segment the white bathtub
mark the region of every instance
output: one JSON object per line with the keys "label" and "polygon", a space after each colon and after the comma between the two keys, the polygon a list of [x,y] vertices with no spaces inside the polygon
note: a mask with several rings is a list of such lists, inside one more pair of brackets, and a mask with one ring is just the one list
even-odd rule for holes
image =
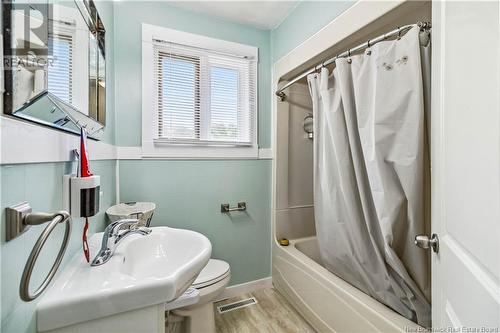
{"label": "white bathtub", "polygon": [[316,236],[291,240],[289,246],[281,246],[274,242],[273,249],[273,284],[297,309],[318,332],[409,332],[424,329],[359,290],[322,267]]}

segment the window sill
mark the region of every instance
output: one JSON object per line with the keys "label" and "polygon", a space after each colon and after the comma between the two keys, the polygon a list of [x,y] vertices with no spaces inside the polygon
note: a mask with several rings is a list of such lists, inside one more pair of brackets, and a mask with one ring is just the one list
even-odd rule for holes
{"label": "window sill", "polygon": [[259,149],[254,146],[246,147],[244,146],[240,147],[208,146],[172,145],[163,144],[159,145],[152,142],[143,142],[142,147],[142,158],[160,158],[183,159],[255,159],[259,158]]}

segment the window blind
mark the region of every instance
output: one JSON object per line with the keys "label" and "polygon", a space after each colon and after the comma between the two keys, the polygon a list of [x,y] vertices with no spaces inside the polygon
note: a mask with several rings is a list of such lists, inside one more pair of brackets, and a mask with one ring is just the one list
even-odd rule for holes
{"label": "window blind", "polygon": [[256,96],[256,59],[184,45],[154,40],[154,76],[157,92],[156,109],[158,124],[156,142],[184,144],[250,146],[255,145]]}
{"label": "window blind", "polygon": [[49,34],[49,51],[52,56],[52,60],[50,64],[50,69],[48,72],[48,90],[55,95],[67,103],[71,103],[73,98],[73,86],[72,82],[73,72],[73,40],[71,36],[59,34]]}

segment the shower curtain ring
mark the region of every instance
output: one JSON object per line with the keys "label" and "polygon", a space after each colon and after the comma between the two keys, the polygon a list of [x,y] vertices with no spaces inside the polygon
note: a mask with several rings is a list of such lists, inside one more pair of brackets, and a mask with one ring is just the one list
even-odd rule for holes
{"label": "shower curtain ring", "polygon": [[364,54],[369,55],[371,55],[371,52],[370,47],[372,46],[370,42],[370,40],[368,40],[367,43],[366,53]]}
{"label": "shower curtain ring", "polygon": [[349,49],[348,52],[348,56],[347,63],[350,64],[352,63],[352,59],[350,58],[351,56],[351,49]]}
{"label": "shower curtain ring", "polygon": [[320,73],[323,68],[325,68],[325,65],[323,60],[320,65],[316,67],[315,71],[316,73]]}

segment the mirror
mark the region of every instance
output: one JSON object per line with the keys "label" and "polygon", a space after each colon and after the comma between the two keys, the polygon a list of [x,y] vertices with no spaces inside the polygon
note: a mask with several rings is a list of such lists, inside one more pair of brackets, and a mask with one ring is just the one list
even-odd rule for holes
{"label": "mirror", "polygon": [[90,137],[97,139],[102,134],[106,119],[105,30],[96,8],[92,0],[53,0],[42,2],[37,0],[22,2],[2,1],[2,8],[4,44],[4,64],[5,79],[4,112],[13,116],[56,128],[79,134],[80,127],[84,127]]}

